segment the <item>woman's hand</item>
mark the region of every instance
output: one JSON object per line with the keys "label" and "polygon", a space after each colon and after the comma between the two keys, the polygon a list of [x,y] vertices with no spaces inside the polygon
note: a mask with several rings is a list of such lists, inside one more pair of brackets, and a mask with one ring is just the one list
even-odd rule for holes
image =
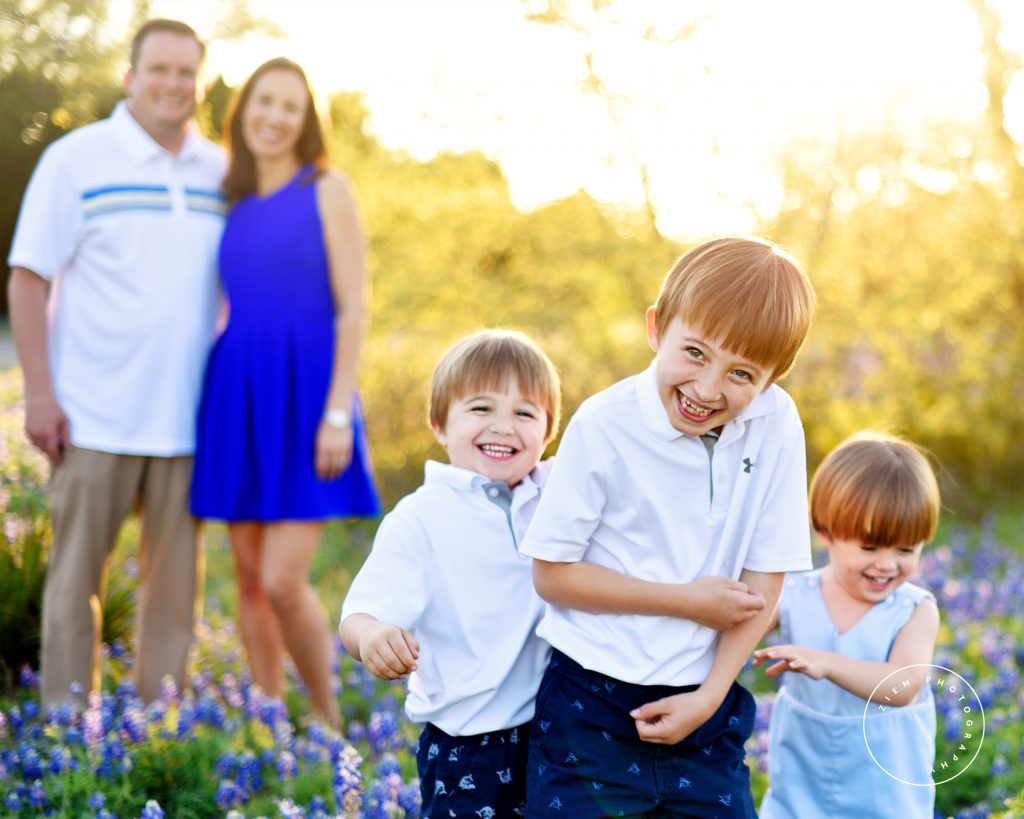
{"label": "woman's hand", "polygon": [[317,431],[315,458],[315,467],[318,477],[322,480],[332,480],[338,477],[345,469],[351,460],[353,444],[353,431],[351,426],[340,428],[330,425],[322,420]]}

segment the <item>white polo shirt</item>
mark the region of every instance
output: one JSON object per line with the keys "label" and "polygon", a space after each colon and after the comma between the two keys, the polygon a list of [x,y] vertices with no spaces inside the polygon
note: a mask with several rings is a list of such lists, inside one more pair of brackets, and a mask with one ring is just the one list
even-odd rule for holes
{"label": "white polo shirt", "polygon": [[176,156],[160,146],[137,123],[122,100],[109,118],[80,128],[49,145],[39,161],[25,194],[8,262],[29,269],[56,284],[49,305],[49,351],[56,399],[70,419],[73,445],[113,453],[171,456],[193,452],[195,415],[206,356],[214,330],[218,301],[217,256],[226,208],[219,189],[225,166],[222,150],[192,131]]}
{"label": "white polo shirt", "polygon": [[397,504],[381,523],[371,552],[352,584],[343,605],[341,620],[359,612],[412,631],[420,645],[419,669],[410,675],[405,710],[411,721],[432,723],[451,736],[469,736],[514,727],[531,720],[535,697],[551,648],[534,633],[545,605],[533,588],[531,559],[520,554],[517,546],[535,509],[551,461],[539,465],[512,491],[509,513],[487,496],[498,491],[476,472],[428,460],[423,486]]}
{"label": "white polo shirt", "polygon": [[[737,579],[744,568],[760,572],[800,571],[811,567],[803,428],[793,401],[782,389],[774,385],[756,398],[742,415],[726,423],[711,456],[700,438],[683,435],[672,427],[658,395],[653,364],[645,371],[618,383],[585,401],[571,420],[559,446],[557,460],[521,552],[551,562],[589,561],[650,582],[684,583],[709,574]],[[689,620],[641,615],[596,614],[551,606],[537,632],[584,667],[633,684],[700,685],[711,668],[719,633]]]}

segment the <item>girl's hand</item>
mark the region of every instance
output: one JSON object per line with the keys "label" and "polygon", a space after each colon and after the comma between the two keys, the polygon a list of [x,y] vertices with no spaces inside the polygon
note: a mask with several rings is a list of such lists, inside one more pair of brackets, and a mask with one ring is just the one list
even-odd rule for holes
{"label": "girl's hand", "polygon": [[787,644],[765,648],[755,651],[753,657],[753,665],[760,665],[770,660],[779,661],[764,670],[767,677],[776,677],[787,671],[794,671],[802,673],[814,680],[820,680],[828,677],[829,673],[828,658],[828,652],[820,651],[802,646]]}
{"label": "girl's hand", "polygon": [[338,428],[321,421],[319,426],[316,440],[315,463],[316,473],[321,480],[331,480],[338,477],[348,465],[352,457],[353,433],[351,426],[344,428]]}
{"label": "girl's hand", "polygon": [[382,679],[389,680],[402,679],[417,668],[416,662],[419,654],[419,645],[411,633],[395,625],[373,620],[365,625],[359,640],[359,656],[364,665],[373,673]]}
{"label": "girl's hand", "polygon": [[676,744],[692,733],[712,716],[718,705],[710,702],[706,693],[699,690],[675,695],[643,705],[629,713],[635,720],[638,736],[643,741],[658,744]]}

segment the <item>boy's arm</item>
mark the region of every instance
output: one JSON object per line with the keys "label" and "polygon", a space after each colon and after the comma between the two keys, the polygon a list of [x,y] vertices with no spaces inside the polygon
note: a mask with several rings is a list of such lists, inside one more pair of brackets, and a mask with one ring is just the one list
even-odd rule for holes
{"label": "boy's arm", "polygon": [[[775,677],[787,671],[800,672],[815,680],[826,679],[863,699],[886,705],[903,706],[913,702],[928,676],[939,625],[939,614],[936,604],[929,598],[919,603],[910,619],[896,637],[887,661],[875,662],[860,660],[833,653],[796,645],[780,645],[755,651],[753,665],[760,665],[770,660],[778,661],[765,670],[766,676]],[[879,687],[880,683],[897,672],[901,671],[899,677],[891,679],[887,685]]]}
{"label": "boy's arm", "polygon": [[419,655],[419,644],[410,632],[397,626],[382,622],[367,614],[355,613],[344,619],[339,629],[342,642],[349,654],[380,678],[390,680],[403,678],[416,669],[416,661]]}
{"label": "boy's arm", "polygon": [[674,744],[682,740],[710,718],[722,703],[730,687],[737,677],[747,658],[763,636],[778,604],[784,577],[784,573],[762,573],[743,569],[740,580],[763,595],[768,605],[752,617],[721,634],[710,673],[697,691],[676,695],[643,705],[630,713],[635,719],[640,740],[662,744]]}
{"label": "boy's arm", "polygon": [[536,559],[533,563],[534,583],[538,593],[545,601],[559,607],[591,612],[667,616],[691,620],[716,630],[724,630],[753,617],[765,607],[765,596],[744,582],[722,577],[701,577],[690,583],[664,583],[641,580],[602,566],[584,561],[559,563]]}

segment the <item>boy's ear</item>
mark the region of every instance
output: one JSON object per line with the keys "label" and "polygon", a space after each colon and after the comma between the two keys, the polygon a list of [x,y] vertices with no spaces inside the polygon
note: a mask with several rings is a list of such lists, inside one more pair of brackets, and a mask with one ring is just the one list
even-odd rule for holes
{"label": "boy's ear", "polygon": [[435,438],[440,445],[445,448],[447,447],[446,438],[446,434],[444,428],[435,424],[431,424],[431,429]]}
{"label": "boy's ear", "polygon": [[832,539],[826,532],[815,530],[816,535],[825,545],[830,547],[832,544]]}
{"label": "boy's ear", "polygon": [[646,325],[648,341],[652,350],[656,353],[659,348],[659,334],[656,319],[656,308],[652,305],[646,310]]}

